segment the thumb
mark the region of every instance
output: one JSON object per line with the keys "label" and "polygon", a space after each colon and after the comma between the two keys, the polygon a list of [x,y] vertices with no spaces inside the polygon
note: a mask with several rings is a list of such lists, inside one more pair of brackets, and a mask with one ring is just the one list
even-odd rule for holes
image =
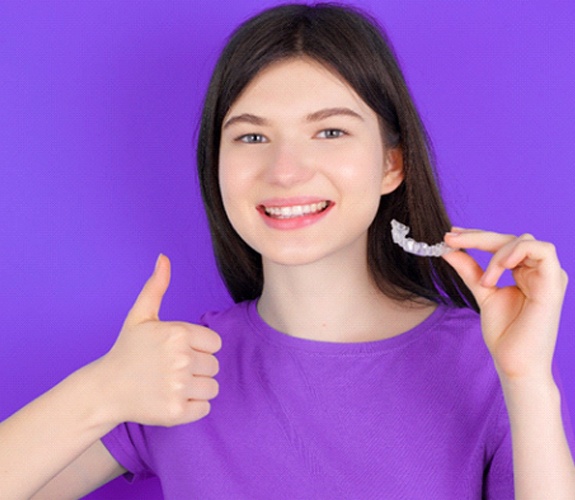
{"label": "thumb", "polygon": [[160,254],[157,260],[155,268],[153,273],[147,281],[139,294],[126,319],[125,324],[131,326],[147,321],[159,320],[159,312],[164,295],[170,283],[171,269],[170,261],[167,256]]}

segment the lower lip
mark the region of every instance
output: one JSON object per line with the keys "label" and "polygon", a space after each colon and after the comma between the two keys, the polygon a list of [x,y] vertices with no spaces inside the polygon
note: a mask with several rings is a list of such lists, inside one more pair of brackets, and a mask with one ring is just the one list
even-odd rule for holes
{"label": "lower lip", "polygon": [[268,216],[262,208],[258,208],[258,212],[261,214],[264,221],[269,227],[282,230],[290,230],[303,228],[313,224],[321,220],[331,210],[335,203],[330,203],[327,208],[320,212],[289,218],[281,219]]}

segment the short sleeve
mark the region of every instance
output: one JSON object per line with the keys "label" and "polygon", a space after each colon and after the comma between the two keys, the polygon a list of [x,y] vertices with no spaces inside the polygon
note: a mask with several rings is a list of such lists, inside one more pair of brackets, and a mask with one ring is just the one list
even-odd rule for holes
{"label": "short sleeve", "polygon": [[147,441],[144,427],[134,423],[125,423],[118,426],[101,438],[101,441],[118,463],[129,471],[123,476],[130,482],[132,482],[155,476],[149,465],[149,458],[147,450]]}

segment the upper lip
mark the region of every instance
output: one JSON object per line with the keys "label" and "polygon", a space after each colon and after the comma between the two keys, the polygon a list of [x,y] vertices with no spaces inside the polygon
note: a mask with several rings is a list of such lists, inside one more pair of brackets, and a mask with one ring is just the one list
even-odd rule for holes
{"label": "upper lip", "polygon": [[263,200],[258,205],[266,208],[275,207],[283,207],[294,206],[309,205],[315,203],[319,203],[325,201],[331,202],[329,199],[315,196],[297,196],[299,197],[279,198],[271,198]]}

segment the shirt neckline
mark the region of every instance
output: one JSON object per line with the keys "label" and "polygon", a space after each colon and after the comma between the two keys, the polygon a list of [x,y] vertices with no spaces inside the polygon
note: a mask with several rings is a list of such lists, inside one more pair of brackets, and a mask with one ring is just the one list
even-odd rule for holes
{"label": "shirt neckline", "polygon": [[311,354],[344,356],[357,355],[367,355],[395,350],[411,343],[436,326],[443,318],[450,308],[443,304],[439,304],[433,313],[416,326],[409,330],[393,337],[371,341],[345,343],[313,340],[294,337],[275,329],[265,322],[257,310],[258,298],[246,303],[245,312],[247,319],[253,330],[260,338],[271,344],[297,351],[303,351]]}

